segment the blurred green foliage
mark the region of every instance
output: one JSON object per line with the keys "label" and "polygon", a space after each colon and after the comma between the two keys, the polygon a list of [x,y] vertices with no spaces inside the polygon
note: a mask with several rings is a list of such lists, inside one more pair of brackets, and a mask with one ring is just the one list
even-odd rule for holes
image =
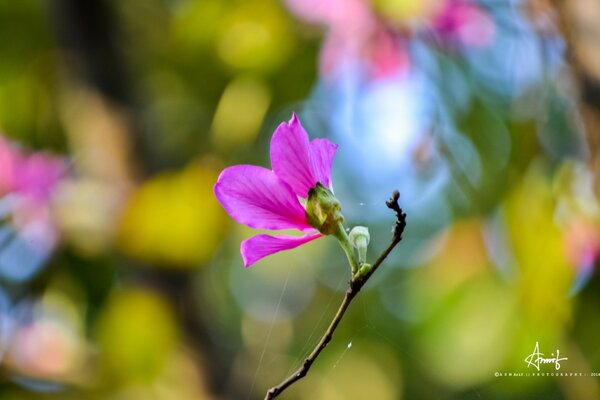
{"label": "blurred green foliage", "polygon": [[[47,264],[19,281],[8,275],[5,229],[0,239],[0,399],[173,399],[262,398],[265,390],[293,371],[317,341],[337,307],[349,276],[342,251],[327,239],[269,257],[249,270],[243,269],[238,244],[252,232],[231,222],[214,198],[212,188],[221,167],[245,162],[268,167],[268,142],[273,128],[295,110],[307,116],[310,135],[341,139],[338,154],[351,152],[353,142],[333,135],[336,124],[325,120],[340,109],[319,94],[335,92],[318,66],[322,43],[332,31],[297,20],[286,3],[273,0],[229,1],[210,0],[128,1],[0,1],[0,131],[28,151],[50,149],[67,158],[70,167],[52,197],[49,217],[58,228],[60,240]],[[291,388],[286,398],[313,399],[485,398],[492,399],[600,398],[600,388],[595,377],[496,377],[495,372],[533,372],[523,361],[537,342],[546,354],[558,349],[568,358],[559,371],[588,373],[600,371],[596,335],[600,303],[595,262],[600,243],[600,214],[583,161],[585,150],[572,94],[562,89],[562,74],[507,96],[496,93],[466,61],[467,56],[416,38],[412,56],[420,54],[418,45],[433,48],[428,56],[436,59],[436,95],[414,100],[438,104],[442,109],[419,139],[420,146],[397,154],[416,166],[416,175],[443,159],[445,181],[431,209],[419,201],[409,205],[409,230],[396,255],[374,277],[342,323],[334,339],[307,378]],[[335,162],[336,173],[351,184],[333,185],[347,213],[349,224],[368,224],[372,235],[370,257],[386,245],[391,218],[382,201],[365,203],[353,167],[385,162],[383,148],[371,152],[369,161],[350,155],[351,163]],[[405,19],[430,13],[428,3],[377,1],[374,8],[395,17],[388,29],[404,29]],[[396,175],[382,191],[403,190],[410,177]],[[378,174],[367,171],[368,182],[384,182]],[[2,214],[3,227],[20,223]],[[356,97],[366,97],[373,87],[365,85]]]}

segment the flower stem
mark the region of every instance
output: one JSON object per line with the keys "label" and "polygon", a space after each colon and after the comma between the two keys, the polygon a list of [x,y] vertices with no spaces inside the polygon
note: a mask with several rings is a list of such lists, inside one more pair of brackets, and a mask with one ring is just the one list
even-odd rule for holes
{"label": "flower stem", "polygon": [[341,221],[338,221],[336,231],[334,235],[339,242],[346,255],[350,265],[353,277],[357,274],[358,270],[358,263],[354,251],[353,246],[351,245],[349,237]]}

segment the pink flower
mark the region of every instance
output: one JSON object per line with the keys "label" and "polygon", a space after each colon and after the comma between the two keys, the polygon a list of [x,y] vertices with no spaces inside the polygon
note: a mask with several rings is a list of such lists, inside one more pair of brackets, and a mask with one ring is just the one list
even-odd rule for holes
{"label": "pink flower", "polygon": [[66,167],[64,159],[42,152],[27,154],[0,136],[0,195],[12,193],[32,201],[43,203],[48,201],[52,192],[64,174]]}
{"label": "pink flower", "polygon": [[483,47],[491,44],[495,38],[496,32],[495,23],[488,13],[476,6],[460,0],[446,2],[439,12],[433,20],[434,29],[446,40],[455,41],[466,46]]}
{"label": "pink flower", "polygon": [[15,169],[18,173],[14,181],[14,191],[22,194],[40,202],[47,201],[55,188],[65,173],[66,166],[64,160],[55,156],[41,152],[17,157]]}
{"label": "pink flower", "polygon": [[27,153],[0,135],[0,217],[10,220],[8,226],[2,228],[11,233],[11,238],[4,241],[0,250],[0,262],[3,276],[15,281],[22,281],[30,278],[38,272],[58,243],[59,233],[52,214],[53,196],[66,170],[66,164],[63,158],[43,152]]}
{"label": "pink flower", "polygon": [[327,29],[327,34],[324,40],[320,56],[319,67],[321,74],[326,78],[331,78],[335,76],[339,69],[349,62],[363,64],[368,68],[369,76],[375,79],[384,78],[407,71],[410,63],[409,56],[402,37],[384,24],[382,20],[376,15],[370,3],[364,0],[286,0],[285,2],[290,10],[301,19],[310,23],[324,25]]}
{"label": "pink flower", "polygon": [[294,248],[323,236],[307,222],[306,211],[298,198],[307,198],[309,190],[316,187],[318,182],[331,189],[331,171],[333,158],[337,149],[336,145],[325,139],[315,139],[311,141],[294,112],[289,123],[281,123],[275,131],[271,140],[270,153],[272,170],[252,165],[238,165],[226,168],[220,175],[214,188],[217,199],[235,221],[253,228],[274,230],[297,229],[305,234],[301,236],[259,234],[241,243],[241,254],[246,268],[263,258],[280,251]]}

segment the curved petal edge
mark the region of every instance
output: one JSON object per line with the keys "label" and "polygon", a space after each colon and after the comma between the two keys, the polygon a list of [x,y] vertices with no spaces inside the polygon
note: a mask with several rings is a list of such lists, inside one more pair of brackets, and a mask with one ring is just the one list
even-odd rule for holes
{"label": "curved petal edge", "polygon": [[298,200],[293,190],[272,171],[261,167],[250,165],[235,165],[222,171],[214,187],[215,196],[232,218],[238,222],[253,228],[264,229],[295,229],[304,230],[310,228],[306,220],[305,210]]}
{"label": "curved petal edge", "polygon": [[245,267],[249,267],[261,259],[272,254],[285,250],[292,249],[323,236],[319,233],[315,234],[302,236],[300,237],[284,235],[274,235],[260,234],[252,237],[242,242],[240,249],[244,264]]}

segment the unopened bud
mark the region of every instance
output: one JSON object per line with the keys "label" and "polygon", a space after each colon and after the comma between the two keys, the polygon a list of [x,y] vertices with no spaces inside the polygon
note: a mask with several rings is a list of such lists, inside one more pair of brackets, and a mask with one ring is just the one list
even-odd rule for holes
{"label": "unopened bud", "polygon": [[318,183],[315,188],[309,190],[306,206],[306,214],[308,223],[324,235],[337,235],[340,228],[340,224],[343,220],[341,213],[341,206],[338,200],[328,188]]}
{"label": "unopened bud", "polygon": [[355,226],[351,231],[349,235],[349,240],[353,247],[357,249],[358,255],[358,261],[360,265],[366,263],[367,249],[370,239],[368,228],[361,226]]}

